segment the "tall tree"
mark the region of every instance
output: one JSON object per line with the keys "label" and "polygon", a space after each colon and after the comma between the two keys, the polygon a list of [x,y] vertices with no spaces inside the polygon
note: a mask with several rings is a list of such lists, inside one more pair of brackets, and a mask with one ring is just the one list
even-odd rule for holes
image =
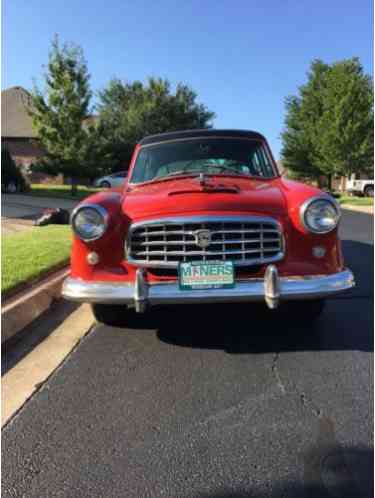
{"label": "tall tree", "polygon": [[282,133],[282,149],[281,153],[283,162],[286,168],[291,171],[294,176],[299,177],[317,180],[322,173],[324,161],[324,157],[321,157],[318,147],[320,132],[319,123],[323,110],[323,92],[325,85],[325,76],[329,66],[318,59],[312,62],[308,75],[308,79],[307,83],[301,86],[297,96],[293,96],[287,97],[285,102],[286,112],[284,131]]}
{"label": "tall tree", "polygon": [[179,83],[174,93],[168,80],[159,78],[149,78],[145,84],[139,81],[124,83],[117,79],[112,80],[106,89],[99,93],[99,102],[97,109],[103,131],[102,135],[106,141],[106,152],[111,155],[116,169],[127,166],[136,142],[146,135],[186,129],[209,128],[215,114],[207,109],[205,105],[197,103],[197,95],[189,86]]}
{"label": "tall tree", "polygon": [[82,50],[79,46],[65,44],[60,46],[57,35],[52,43],[47,70],[44,76],[45,87],[43,91],[34,85],[31,104],[29,111],[32,117],[33,123],[39,139],[46,152],[46,156],[36,169],[52,175],[62,174],[71,179],[72,192],[74,195],[76,179],[95,175],[93,168],[93,150],[88,146],[91,135],[96,131],[94,126],[82,126],[90,113],[89,105],[92,94],[89,85],[89,76]]}
{"label": "tall tree", "polygon": [[326,175],[330,188],[333,175],[348,175],[354,171],[361,171],[373,168],[373,96],[371,79],[365,74],[358,59],[350,59],[329,65],[319,60],[313,60],[306,85],[300,86],[298,96],[286,98],[286,111],[285,126],[282,136],[282,156],[284,164],[297,176],[303,176],[316,179],[321,175]]}
{"label": "tall tree", "polygon": [[325,171],[332,174],[348,176],[356,172],[367,171],[373,171],[374,157],[373,141],[374,135],[373,90],[373,84],[371,78],[363,72],[363,68],[358,58],[354,58],[333,64],[326,76],[326,86],[324,92],[324,109],[319,124],[321,132],[319,144],[319,152],[321,156],[326,158],[326,164],[329,165]]}

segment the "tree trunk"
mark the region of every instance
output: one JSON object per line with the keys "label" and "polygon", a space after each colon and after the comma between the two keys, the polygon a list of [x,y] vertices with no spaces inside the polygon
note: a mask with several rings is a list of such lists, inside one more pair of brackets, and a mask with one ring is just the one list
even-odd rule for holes
{"label": "tree trunk", "polygon": [[323,175],[319,175],[317,178],[317,182],[318,188],[322,189],[323,187],[324,189],[325,183],[325,177]]}
{"label": "tree trunk", "polygon": [[340,189],[341,192],[345,192],[346,190],[346,186],[347,178],[345,176],[341,176],[341,180]]}
{"label": "tree trunk", "polygon": [[75,197],[77,194],[77,186],[76,179],[72,177],[71,180],[71,193],[72,197]]}
{"label": "tree trunk", "polygon": [[328,183],[328,187],[329,191],[332,191],[332,174],[328,174],[327,177]]}

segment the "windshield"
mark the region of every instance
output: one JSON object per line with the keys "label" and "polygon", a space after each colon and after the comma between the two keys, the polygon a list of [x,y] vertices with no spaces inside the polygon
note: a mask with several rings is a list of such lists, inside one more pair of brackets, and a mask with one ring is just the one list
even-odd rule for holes
{"label": "windshield", "polygon": [[213,174],[236,175],[248,177],[259,177],[270,178],[275,176],[275,172],[263,144],[258,140],[227,138],[202,138],[145,146],[139,150],[132,174],[131,183],[139,183],[187,174]]}

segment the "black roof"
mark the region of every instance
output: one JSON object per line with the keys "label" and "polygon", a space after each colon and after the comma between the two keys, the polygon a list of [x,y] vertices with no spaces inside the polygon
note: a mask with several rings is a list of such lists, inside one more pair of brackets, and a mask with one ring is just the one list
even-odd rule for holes
{"label": "black roof", "polygon": [[222,129],[221,130],[215,129],[199,129],[195,130],[177,131],[147,136],[138,143],[141,145],[147,145],[167,141],[187,138],[208,137],[212,136],[219,137],[241,137],[254,139],[265,140],[265,138],[259,133],[254,131]]}

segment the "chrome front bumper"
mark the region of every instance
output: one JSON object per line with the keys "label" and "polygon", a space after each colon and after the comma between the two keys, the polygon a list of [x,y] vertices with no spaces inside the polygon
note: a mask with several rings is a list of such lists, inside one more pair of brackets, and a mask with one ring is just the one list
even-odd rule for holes
{"label": "chrome front bumper", "polygon": [[303,300],[329,297],[351,288],[355,285],[353,273],[347,269],[341,272],[326,276],[279,277],[276,266],[269,265],[265,273],[264,279],[251,279],[237,281],[235,287],[231,289],[191,290],[193,291],[180,290],[177,282],[151,284],[147,282],[145,270],[138,268],[135,283],[90,282],[69,277],[63,282],[62,296],[70,301],[109,304],[121,304],[134,306],[139,313],[146,310],[147,306],[171,304],[189,304],[239,302],[258,302],[265,301],[269,308],[276,308],[281,300]]}

